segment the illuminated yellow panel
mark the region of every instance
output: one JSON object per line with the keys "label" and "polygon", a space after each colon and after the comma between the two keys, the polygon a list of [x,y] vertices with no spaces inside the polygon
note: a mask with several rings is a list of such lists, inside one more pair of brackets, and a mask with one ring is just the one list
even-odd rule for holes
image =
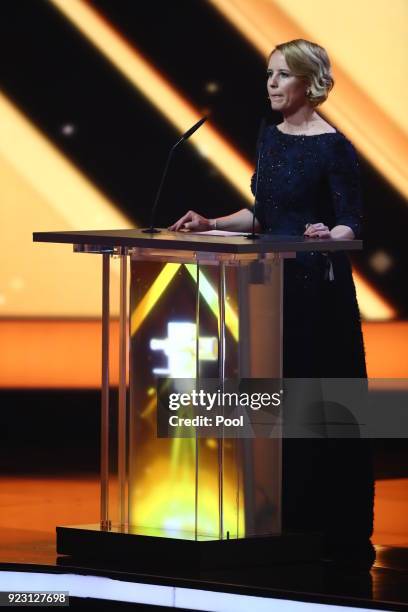
{"label": "illuminated yellow panel", "polygon": [[[174,439],[170,441],[172,446],[171,457],[179,451],[176,461],[172,461],[165,455],[161,457],[159,452],[149,467],[148,473],[138,481],[138,492],[141,498],[130,506],[131,523],[141,526],[150,525],[157,525],[163,536],[172,536],[176,532],[184,532],[184,537],[193,537],[195,525],[194,500],[194,440],[186,439]],[[215,452],[211,455],[208,449],[204,449],[206,456],[206,465],[201,468],[199,476],[199,511],[198,516],[199,536],[217,537],[219,524],[217,482],[213,480],[217,472],[217,456]],[[237,522],[237,482],[229,473],[224,482],[224,530],[234,534],[244,532],[244,519],[243,496],[241,495]],[[144,528],[142,533],[149,534],[149,530]],[[153,480],[151,474],[156,475]]]}
{"label": "illuminated yellow panel", "polygon": [[[408,81],[405,76],[407,72],[408,40],[406,29],[408,5],[404,0],[397,0],[392,5],[382,0],[371,1],[367,0],[335,3],[324,0],[267,0],[210,0],[215,7],[243,34],[265,58],[277,43],[296,38],[315,39],[327,48],[333,62],[336,86],[321,111],[347,135],[367,159],[404,197],[408,198],[408,139],[406,131],[408,120],[406,114]],[[373,27],[376,23],[388,24],[388,34],[383,24],[379,30]],[[387,73],[388,63],[395,63],[391,73]],[[376,89],[371,89],[374,80],[377,84]],[[382,37],[382,43],[378,49],[378,41]],[[393,43],[395,34],[396,48]],[[393,104],[399,98],[398,105]]]}

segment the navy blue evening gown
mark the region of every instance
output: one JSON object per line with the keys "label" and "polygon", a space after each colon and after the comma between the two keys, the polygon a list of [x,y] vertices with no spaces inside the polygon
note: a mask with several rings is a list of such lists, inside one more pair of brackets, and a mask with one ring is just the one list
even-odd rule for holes
{"label": "navy blue evening gown", "polygon": [[[275,126],[268,126],[264,132],[260,146],[259,175],[257,190],[256,216],[264,232],[285,235],[303,235],[307,223],[324,222],[330,229],[336,225],[350,226],[356,237],[361,237],[362,223],[362,203],[357,155],[352,144],[339,131],[311,136],[285,134]],[[284,282],[283,376],[293,378],[326,377],[338,378],[367,377],[360,318],[349,258],[345,251],[332,254],[311,253],[297,253],[296,259],[284,261]],[[354,439],[308,440],[286,439],[283,446],[283,527],[289,530],[324,531],[329,547],[334,541],[338,547],[352,545],[363,550],[372,533],[374,484],[371,455],[368,442]],[[251,187],[254,193],[257,179],[254,174]]]}

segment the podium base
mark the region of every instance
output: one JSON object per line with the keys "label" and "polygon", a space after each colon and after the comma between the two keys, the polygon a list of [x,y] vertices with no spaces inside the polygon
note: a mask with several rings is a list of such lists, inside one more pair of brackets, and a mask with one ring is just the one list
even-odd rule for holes
{"label": "podium base", "polygon": [[174,538],[135,534],[117,530],[102,530],[99,525],[85,525],[57,527],[57,553],[80,559],[97,559],[116,563],[126,566],[140,566],[149,567],[161,565],[202,569],[217,569],[250,566],[268,566],[274,564],[312,561],[320,559],[322,551],[321,538],[318,534],[288,533],[277,535],[259,536],[237,539],[211,539],[201,540]]}

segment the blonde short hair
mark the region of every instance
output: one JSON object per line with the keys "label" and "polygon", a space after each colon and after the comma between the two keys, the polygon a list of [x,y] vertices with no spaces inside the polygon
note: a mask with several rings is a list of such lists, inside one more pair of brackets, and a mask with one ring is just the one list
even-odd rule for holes
{"label": "blonde short hair", "polygon": [[290,70],[297,76],[305,79],[308,86],[308,90],[307,97],[313,106],[317,106],[326,100],[330,91],[334,85],[334,80],[332,76],[330,60],[325,49],[317,44],[303,39],[296,39],[291,41],[277,45],[271,53],[269,57],[277,50],[282,53]]}

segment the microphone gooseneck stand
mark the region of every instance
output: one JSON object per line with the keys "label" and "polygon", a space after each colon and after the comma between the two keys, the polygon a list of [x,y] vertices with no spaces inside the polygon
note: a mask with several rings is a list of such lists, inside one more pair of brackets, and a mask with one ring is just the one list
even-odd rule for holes
{"label": "microphone gooseneck stand", "polygon": [[167,158],[165,166],[158,189],[155,199],[151,214],[151,219],[149,228],[146,228],[142,230],[143,233],[154,234],[160,233],[162,231],[154,227],[155,215],[165,179],[167,174],[170,163],[174,153],[177,147],[188,139],[208,118],[206,116],[202,118],[187,131],[181,137],[171,148]]}
{"label": "microphone gooseneck stand", "polygon": [[247,239],[258,239],[261,237],[260,234],[255,233],[255,223],[256,217],[257,197],[260,171],[260,160],[263,142],[263,135],[265,128],[266,123],[265,118],[262,118],[259,130],[258,137],[258,151],[256,171],[256,176],[255,189],[253,210],[252,211],[253,215],[252,226],[252,233],[245,236]]}

